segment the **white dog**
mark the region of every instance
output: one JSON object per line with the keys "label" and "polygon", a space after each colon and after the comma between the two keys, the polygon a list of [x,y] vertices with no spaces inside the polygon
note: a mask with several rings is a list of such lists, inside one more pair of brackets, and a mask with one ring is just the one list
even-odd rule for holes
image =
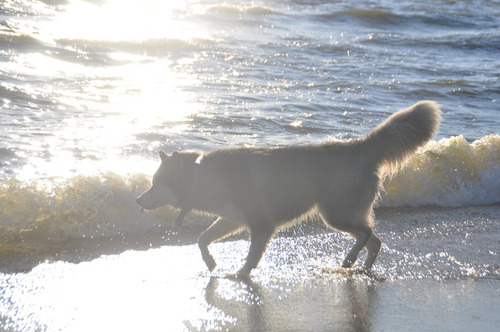
{"label": "white dog", "polygon": [[215,150],[210,152],[174,152],[170,157],[160,150],[161,164],[153,179],[151,188],[136,199],[142,209],[152,210],[167,204],[182,209],[176,223],[180,224],[184,215],[192,209],[216,214],[220,217],[200,235],[198,242],[204,261],[211,272],[217,264],[207,248],[209,244],[246,228],[250,233],[251,245],[245,265],[238,271],[237,276],[245,277],[256,267],[273,235],[280,227],[294,222],[306,213],[317,211],[325,223],[334,229],[348,233],[355,238],[356,242],[341,265],[347,269],[354,264],[361,249],[367,248],[366,268],[371,268],[381,247],[381,241],[373,232],[373,205],[376,200],[384,174],[398,166],[410,155],[431,139],[438,129],[441,117],[439,106],[433,101],[421,101],[410,107],[395,113],[363,138],[345,141],[337,141],[320,144],[274,148],[232,148]]}

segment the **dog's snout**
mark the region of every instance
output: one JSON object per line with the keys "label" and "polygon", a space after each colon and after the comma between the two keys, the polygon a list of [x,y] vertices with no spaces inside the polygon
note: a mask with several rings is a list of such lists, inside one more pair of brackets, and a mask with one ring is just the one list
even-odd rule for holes
{"label": "dog's snout", "polygon": [[175,199],[172,199],[172,195],[170,190],[163,186],[153,186],[136,198],[136,202],[138,203],[142,210],[154,210],[162,206],[175,202]]}

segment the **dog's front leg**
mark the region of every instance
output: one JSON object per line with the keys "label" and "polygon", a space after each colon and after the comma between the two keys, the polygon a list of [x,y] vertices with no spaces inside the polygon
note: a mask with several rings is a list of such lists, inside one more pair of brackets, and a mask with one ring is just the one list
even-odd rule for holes
{"label": "dog's front leg", "polygon": [[275,232],[274,228],[270,226],[265,226],[259,225],[262,227],[256,227],[250,230],[251,232],[251,241],[249,253],[245,265],[237,272],[236,277],[242,278],[246,277],[250,274],[251,270],[255,268],[258,264],[264,253],[270,240],[273,236]]}
{"label": "dog's front leg", "polygon": [[208,249],[208,245],[213,242],[224,238],[238,231],[242,228],[242,224],[236,222],[231,220],[222,218],[218,218],[214,223],[199,236],[198,240],[198,244],[201,251],[202,257],[207,266],[210,272],[216,267],[216,263],[213,257],[210,253]]}
{"label": "dog's front leg", "polygon": [[181,210],[177,217],[175,221],[175,226],[176,226],[180,227],[182,224],[187,213],[188,213],[192,210],[189,208],[181,208]]}

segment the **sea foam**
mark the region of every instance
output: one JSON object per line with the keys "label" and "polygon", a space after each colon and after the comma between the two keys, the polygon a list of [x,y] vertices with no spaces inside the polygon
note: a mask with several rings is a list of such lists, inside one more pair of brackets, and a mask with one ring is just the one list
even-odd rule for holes
{"label": "sea foam", "polygon": [[486,205],[500,202],[500,135],[490,135],[470,143],[462,136],[458,136],[430,142],[407,162],[403,168],[391,178],[384,182],[385,191],[382,195],[381,206],[390,207],[433,205],[447,207],[457,207],[473,205]]}

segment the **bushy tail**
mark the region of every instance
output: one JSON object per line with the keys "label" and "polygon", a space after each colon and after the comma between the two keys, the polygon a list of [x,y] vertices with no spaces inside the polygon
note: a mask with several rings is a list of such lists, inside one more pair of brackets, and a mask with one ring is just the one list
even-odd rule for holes
{"label": "bushy tail", "polygon": [[441,113],[439,105],[435,102],[431,101],[421,101],[407,108],[399,111],[395,113],[374,129],[363,139],[366,147],[366,153],[371,154],[374,160],[381,166],[398,166],[421,146],[427,143],[434,135],[438,130],[441,118]]}

